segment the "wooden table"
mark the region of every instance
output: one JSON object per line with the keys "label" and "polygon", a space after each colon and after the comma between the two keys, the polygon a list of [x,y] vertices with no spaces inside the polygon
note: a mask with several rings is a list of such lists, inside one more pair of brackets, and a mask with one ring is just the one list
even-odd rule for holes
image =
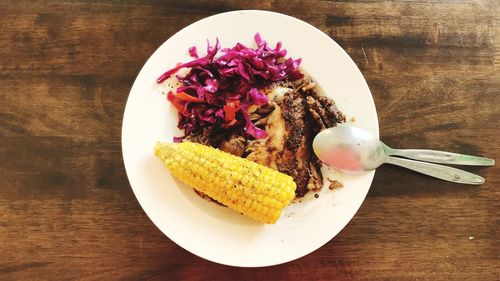
{"label": "wooden table", "polygon": [[131,85],[144,62],[159,45],[181,28],[201,18],[229,10],[252,8],[283,12],[311,23],[335,39],[352,57],[367,79],[378,109],[382,140],[395,147],[425,147],[500,158],[500,4],[496,1],[334,1],[142,1],[64,1],[42,2],[0,0],[0,280],[7,280],[292,280],[500,280],[499,213],[499,167],[467,169],[485,177],[487,182],[479,187],[464,186],[437,180],[395,167],[385,166],[378,169],[368,197],[355,217],[339,235],[314,253],[292,262],[274,267],[251,269],[228,267],[203,260],[184,250],[165,237],[151,222],[140,207],[130,188],[122,161],[120,139],[122,114]]}

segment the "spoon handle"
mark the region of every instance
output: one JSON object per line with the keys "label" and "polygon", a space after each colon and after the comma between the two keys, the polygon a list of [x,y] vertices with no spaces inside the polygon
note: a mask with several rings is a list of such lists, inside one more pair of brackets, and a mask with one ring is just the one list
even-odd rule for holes
{"label": "spoon handle", "polygon": [[412,159],[429,162],[456,165],[488,166],[493,166],[495,162],[493,159],[468,155],[454,153],[442,151],[433,150],[417,149],[391,149],[387,152],[391,155],[400,156]]}
{"label": "spoon handle", "polygon": [[422,162],[406,159],[394,157],[387,157],[386,163],[396,165],[410,169],[420,173],[448,181],[457,183],[478,185],[484,183],[484,178],[469,172],[454,168],[430,163]]}

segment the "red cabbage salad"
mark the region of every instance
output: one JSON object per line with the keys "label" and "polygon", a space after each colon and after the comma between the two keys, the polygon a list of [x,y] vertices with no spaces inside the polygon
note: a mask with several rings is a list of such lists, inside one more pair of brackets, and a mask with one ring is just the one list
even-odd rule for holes
{"label": "red cabbage salad", "polygon": [[[275,48],[270,48],[257,32],[254,37],[257,48],[250,48],[238,42],[233,48],[221,48],[218,38],[214,46],[207,43],[207,55],[199,57],[196,47],[189,48],[189,54],[194,60],[180,64],[161,75],[155,82],[160,83],[174,76],[181,85],[174,92],[170,91],[167,95],[167,98],[177,110],[179,118],[178,128],[184,130],[184,137],[175,137],[174,141],[179,142],[186,136],[199,132],[205,128],[212,127],[217,130],[230,131],[242,130],[248,136],[258,139],[268,137],[267,132],[254,125],[249,118],[248,108],[253,105],[259,106],[269,103],[268,97],[259,90],[275,82],[300,79],[304,76],[299,70],[301,59],[286,58],[287,51],[282,48],[282,43],[278,42]],[[175,75],[181,68],[189,68],[186,75]]]}

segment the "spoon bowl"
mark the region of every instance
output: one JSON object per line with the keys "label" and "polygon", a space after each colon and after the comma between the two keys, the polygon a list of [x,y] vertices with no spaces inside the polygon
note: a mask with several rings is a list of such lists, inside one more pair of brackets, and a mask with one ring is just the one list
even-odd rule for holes
{"label": "spoon bowl", "polygon": [[346,126],[337,126],[323,131],[318,134],[313,141],[313,150],[320,160],[334,169],[346,172],[356,172],[373,170],[385,162],[387,156],[384,151],[384,145],[369,132],[359,128]]}

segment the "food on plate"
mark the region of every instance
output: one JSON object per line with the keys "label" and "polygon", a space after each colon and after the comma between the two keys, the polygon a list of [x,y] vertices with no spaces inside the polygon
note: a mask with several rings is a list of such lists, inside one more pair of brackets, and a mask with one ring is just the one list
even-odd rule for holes
{"label": "food on plate", "polygon": [[296,185],[292,177],[267,167],[237,156],[227,153],[215,148],[196,143],[186,141],[181,143],[158,143],[155,148],[155,155],[161,159],[174,176],[186,184],[231,208],[260,222],[273,224],[277,221],[281,214],[282,209],[288,205],[295,196]]}
{"label": "food on plate", "polygon": [[332,190],[340,188],[344,187],[342,186],[344,185],[340,182],[336,180],[331,180],[329,179],[330,182],[329,189]]}
{"label": "food on plate", "polygon": [[[339,111],[332,99],[318,95],[318,90],[315,82],[299,68],[302,59],[286,58],[286,51],[280,42],[271,49],[258,33],[255,36],[256,48],[251,48],[238,43],[232,48],[221,48],[218,39],[215,46],[208,45],[205,57],[200,57],[195,47],[189,48],[189,54],[193,57],[192,61],[181,64],[166,72],[157,79],[158,84],[174,76],[181,86],[167,94],[167,98],[178,111],[178,128],[184,130],[184,136],[174,138],[174,142],[188,141],[208,145],[263,165],[291,176],[297,185],[295,192],[296,197],[301,197],[311,190],[319,190],[324,185],[320,162],[313,152],[312,143],[314,136],[320,131],[346,121],[345,115]],[[183,68],[187,68],[187,73],[182,75],[177,72]]]}
{"label": "food on plate", "polygon": [[319,131],[345,121],[345,117],[336,107],[332,99],[317,96],[317,92],[315,84],[311,79],[305,76],[303,79],[271,85],[269,89],[265,90],[270,100],[270,106],[274,109],[268,115],[256,113],[256,123],[261,124],[269,135],[266,139],[247,140],[244,156],[250,160],[276,169],[293,177],[297,185],[296,193],[297,197],[301,197],[311,190],[320,190],[323,185],[323,178],[320,170],[321,164],[312,149],[312,142],[315,136]]}

